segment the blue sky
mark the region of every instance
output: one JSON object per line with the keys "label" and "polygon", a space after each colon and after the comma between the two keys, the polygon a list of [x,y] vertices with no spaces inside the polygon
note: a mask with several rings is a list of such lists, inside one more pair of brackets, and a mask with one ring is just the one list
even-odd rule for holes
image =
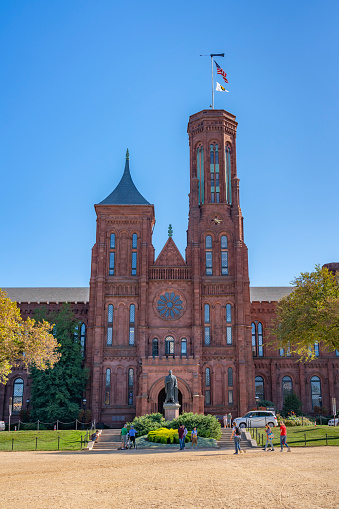
{"label": "blue sky", "polygon": [[228,75],[230,93],[215,93],[215,106],[236,114],[238,123],[237,157],[241,204],[249,253],[250,278],[252,286],[285,286],[302,271],[312,270],[317,263],[339,261],[338,215],[337,210],[339,185],[337,148],[338,142],[338,32],[339,4],[335,1],[287,1],[283,3],[268,1],[215,2],[193,1],[163,3],[152,1],[18,1],[3,0],[0,4],[0,158],[1,164],[0,287],[21,286],[85,286],[89,285],[91,249],[95,241],[96,216],[93,205],[106,197],[118,183],[123,171],[126,148],[129,147],[132,178],[142,195],[155,206],[156,222],[153,241],[157,255],[166,241],[168,224],[173,224],[174,239],[183,255],[186,246],[189,182],[189,159],[187,124],[190,115],[211,105],[210,59],[198,55],[225,51],[225,58],[217,60]]}

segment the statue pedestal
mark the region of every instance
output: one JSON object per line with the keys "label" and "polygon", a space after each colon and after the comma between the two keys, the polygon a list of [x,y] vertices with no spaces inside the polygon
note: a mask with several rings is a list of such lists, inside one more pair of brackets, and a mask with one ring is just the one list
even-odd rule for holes
{"label": "statue pedestal", "polygon": [[165,420],[167,420],[171,421],[179,417],[179,412],[180,404],[178,403],[164,403],[163,406],[165,413]]}

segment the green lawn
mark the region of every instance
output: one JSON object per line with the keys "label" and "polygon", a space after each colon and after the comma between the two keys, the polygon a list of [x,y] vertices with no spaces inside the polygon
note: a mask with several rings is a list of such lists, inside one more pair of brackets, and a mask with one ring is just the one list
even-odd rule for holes
{"label": "green lawn", "polygon": [[[81,450],[81,437],[84,442],[86,431],[66,430],[68,431],[22,431],[0,432],[0,451],[30,451],[34,450],[45,451],[68,450]],[[84,443],[82,443],[82,447],[84,447]]]}
{"label": "green lawn", "polygon": [[[335,427],[326,425],[309,426],[287,427],[287,442],[291,447],[320,446],[326,445],[326,433],[327,435],[327,445],[339,445],[339,427]],[[277,427],[272,429],[275,438],[274,438],[273,443],[274,447],[280,447],[280,428]],[[262,434],[264,439],[264,446],[266,442],[266,434],[263,428],[258,428],[258,437],[257,442],[262,444]],[[256,439],[256,434],[252,428],[251,433],[252,437]],[[306,437],[306,445],[305,442],[305,435]],[[260,442],[258,441],[260,436]]]}

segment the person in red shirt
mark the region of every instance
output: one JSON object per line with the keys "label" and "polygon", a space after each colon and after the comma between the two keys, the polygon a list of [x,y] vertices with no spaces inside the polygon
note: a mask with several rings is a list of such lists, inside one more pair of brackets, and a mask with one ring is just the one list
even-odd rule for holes
{"label": "person in red shirt", "polygon": [[280,452],[283,452],[283,448],[284,444],[288,449],[288,452],[291,452],[291,450],[287,443],[287,432],[286,427],[283,421],[280,421],[280,445],[281,447]]}

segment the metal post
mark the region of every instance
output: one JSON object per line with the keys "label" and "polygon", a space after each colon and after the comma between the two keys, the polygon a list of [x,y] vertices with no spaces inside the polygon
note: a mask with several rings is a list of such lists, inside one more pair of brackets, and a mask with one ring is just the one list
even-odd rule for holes
{"label": "metal post", "polygon": [[12,397],[10,397],[9,400],[9,427],[8,431],[11,431],[10,426],[11,417],[12,411]]}
{"label": "metal post", "polygon": [[76,418],[76,431],[78,429],[77,426],[78,420]]}
{"label": "metal post", "polygon": [[211,69],[212,75],[211,73],[212,77],[212,109],[214,109],[214,87],[213,70],[213,56],[211,53]]}
{"label": "metal post", "polygon": [[328,436],[326,432],[326,447],[328,444]]}
{"label": "metal post", "polygon": [[38,432],[39,430],[39,421],[38,419],[37,430]]}
{"label": "metal post", "polygon": [[38,441],[38,437],[36,437],[36,449],[34,450],[37,450]]}
{"label": "metal post", "polygon": [[58,430],[58,423],[59,421],[57,419],[57,432]]}
{"label": "metal post", "polygon": [[306,445],[306,433],[304,433],[305,443],[305,447]]}
{"label": "metal post", "polygon": [[14,438],[12,438],[12,452],[14,449]]}
{"label": "metal post", "polygon": [[58,450],[59,450],[60,436],[59,434],[58,437]]}

